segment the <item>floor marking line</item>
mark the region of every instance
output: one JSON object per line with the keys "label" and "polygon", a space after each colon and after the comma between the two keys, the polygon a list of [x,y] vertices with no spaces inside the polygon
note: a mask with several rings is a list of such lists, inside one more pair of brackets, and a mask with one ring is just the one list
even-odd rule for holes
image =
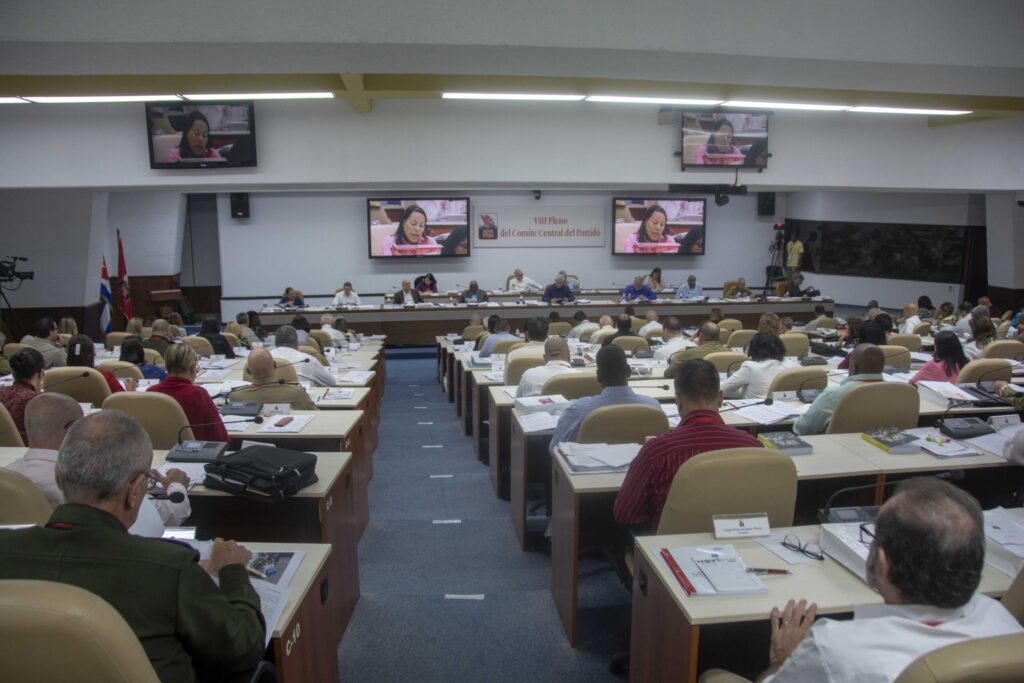
{"label": "floor marking line", "polygon": [[445,594],[444,597],[447,600],[474,600],[481,601],[485,599],[485,594]]}

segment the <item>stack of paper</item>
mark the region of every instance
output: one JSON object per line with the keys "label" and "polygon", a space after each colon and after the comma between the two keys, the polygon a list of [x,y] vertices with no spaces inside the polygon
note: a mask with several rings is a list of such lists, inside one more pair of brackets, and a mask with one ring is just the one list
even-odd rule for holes
{"label": "stack of paper", "polygon": [[203,371],[197,376],[197,380],[205,381],[221,379],[227,376],[231,372],[227,369],[208,369]]}
{"label": "stack of paper", "polygon": [[517,409],[523,414],[536,413],[541,412],[551,414],[558,413],[569,407],[570,401],[561,395],[546,395],[548,396],[525,397],[517,398],[515,404]]}
{"label": "stack of paper", "polygon": [[[860,522],[847,523],[827,524],[821,525],[821,531],[820,544],[823,551],[859,577],[865,579],[866,565],[870,544],[861,540]],[[872,534],[875,526],[871,524],[867,527]]]}
{"label": "stack of paper", "polygon": [[800,406],[785,403],[777,402],[770,405],[749,405],[735,411],[737,415],[761,424],[774,424],[798,416],[808,408],[811,404],[804,404]]}
{"label": "stack of paper", "polygon": [[680,423],[681,419],[678,411],[678,407],[676,403],[660,403],[659,405],[668,418],[670,428],[675,428]]}
{"label": "stack of paper", "polygon": [[544,412],[536,412],[534,413],[520,415],[520,421],[525,433],[535,433],[553,430],[557,424],[559,418],[559,414],[551,414]]}
{"label": "stack of paper", "polygon": [[975,447],[996,455],[1005,458],[1004,454],[1006,445],[1013,436],[1024,428],[1024,424],[1016,424],[999,429],[997,432],[967,439],[965,441]]}
{"label": "stack of paper", "polygon": [[188,490],[191,490],[195,485],[203,482],[206,476],[205,463],[181,462],[175,462],[173,463],[166,463],[160,466],[158,470],[162,475],[166,476],[169,469],[178,469],[184,472],[189,478]]}
{"label": "stack of paper", "polygon": [[338,381],[342,383],[359,384],[363,384],[370,380],[373,375],[373,371],[349,371],[338,376]]}
{"label": "stack of paper", "polygon": [[353,398],[355,390],[351,389],[328,388],[322,396],[320,400],[348,400]]}
{"label": "stack of paper", "polygon": [[989,564],[1012,577],[1017,575],[1024,566],[1024,517],[1006,510],[1001,506],[984,512],[985,532],[987,544],[986,560]]}
{"label": "stack of paper", "polygon": [[561,452],[567,463],[574,472],[587,472],[591,473],[625,471],[639,452],[641,445],[633,443],[623,444],[585,444],[564,442],[557,445],[557,450]]}
{"label": "stack of paper", "polygon": [[973,403],[977,399],[950,382],[920,381],[917,385],[922,396],[933,402],[944,406],[948,406],[950,402],[960,402]]}
{"label": "stack of paper", "polygon": [[252,420],[241,416],[236,416],[229,415],[221,417],[227,432],[232,433],[244,432],[252,422]]}
{"label": "stack of paper", "polygon": [[936,430],[928,428],[916,428],[903,431],[918,438],[919,447],[941,458],[955,458],[981,455],[978,450],[966,446],[943,435]]}
{"label": "stack of paper", "polygon": [[746,571],[748,567],[732,544],[701,547],[687,547],[662,550],[662,557],[682,586],[687,595],[705,596],[712,595],[728,595],[761,594],[767,593],[767,587],[757,575]]}

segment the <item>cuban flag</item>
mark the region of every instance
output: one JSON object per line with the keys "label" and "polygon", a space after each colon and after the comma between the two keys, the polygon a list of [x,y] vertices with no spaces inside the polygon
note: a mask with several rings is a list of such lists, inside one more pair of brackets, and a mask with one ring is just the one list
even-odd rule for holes
{"label": "cuban flag", "polygon": [[102,267],[100,289],[100,328],[104,333],[108,333],[112,331],[111,317],[112,303],[107,266],[104,257]]}

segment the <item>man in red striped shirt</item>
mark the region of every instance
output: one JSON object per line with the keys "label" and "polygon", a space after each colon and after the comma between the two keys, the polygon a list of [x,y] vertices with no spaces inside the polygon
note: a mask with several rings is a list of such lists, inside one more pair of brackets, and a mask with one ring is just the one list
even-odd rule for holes
{"label": "man in red striped shirt", "polygon": [[743,447],[761,447],[761,443],[749,433],[725,425],[718,412],[723,401],[718,372],[712,364],[701,358],[683,362],[674,379],[676,400],[681,420],[677,427],[665,434],[649,440],[642,448],[630,466],[614,505],[614,518],[622,526],[646,525],[655,532],[672,482],[678,468],[690,458],[705,452],[721,449]]}

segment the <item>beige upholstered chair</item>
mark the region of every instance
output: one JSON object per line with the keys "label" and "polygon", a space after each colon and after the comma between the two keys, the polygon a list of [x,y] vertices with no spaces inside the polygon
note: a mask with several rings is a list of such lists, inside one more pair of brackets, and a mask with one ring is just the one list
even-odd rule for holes
{"label": "beige upholstered chair", "polygon": [[770,449],[751,447],[710,451],[691,458],[678,469],[673,479],[656,534],[675,534],[709,532],[713,531],[712,516],[720,514],[738,514],[752,512],[767,512],[771,528],[792,526],[797,489],[797,473],[791,457]]}
{"label": "beige upholstered chair", "polygon": [[827,434],[863,432],[870,429],[882,427],[895,427],[901,429],[908,429],[916,427],[919,419],[920,402],[916,388],[908,384],[888,382],[878,382],[859,385],[846,391],[840,396],[827,429]]}
{"label": "beige upholstered chair", "polygon": [[612,340],[611,344],[617,346],[630,353],[634,353],[639,350],[644,351],[650,350],[650,346],[645,338],[634,336],[627,337],[618,337]]}
{"label": "beige upholstered chair", "polygon": [[41,526],[47,523],[52,513],[52,508],[41,491],[32,481],[20,474],[7,469],[0,468],[0,524],[6,525],[15,524],[36,524]]}
{"label": "beige upholstered chair", "polygon": [[325,357],[318,348],[308,345],[299,345],[298,350],[311,356],[321,363],[321,365],[328,366],[329,364]]}
{"label": "beige upholstered chair", "polygon": [[631,319],[631,331],[635,334],[648,322],[644,319],[633,316]]}
{"label": "beige upholstered chair", "polygon": [[968,640],[934,650],[919,657],[900,673],[893,683],[1012,683],[1021,681],[1024,670],[1024,632],[1008,635]]}
{"label": "beige upholstered chair", "polygon": [[[879,345],[878,349],[881,349],[885,357],[884,362],[887,366],[891,365],[900,367],[907,371],[911,369],[911,361],[910,350],[904,346],[892,344]],[[895,338],[900,335],[894,335]]]}
{"label": "beige upholstered chair", "polygon": [[503,340],[495,342],[491,350],[492,355],[505,355],[515,345],[522,344],[521,340],[515,339],[503,339]]}
{"label": "beige upholstered chair", "polygon": [[647,437],[661,435],[669,430],[668,418],[660,408],[644,404],[618,404],[599,407],[588,414],[580,424],[577,439],[578,443],[644,443]]}
{"label": "beige upholstered chair", "polygon": [[649,331],[643,335],[643,338],[649,342],[654,339],[663,337],[663,328],[655,328]]}
{"label": "beige upholstered chair", "polygon": [[126,332],[110,332],[106,334],[104,342],[105,346],[108,350],[121,346],[124,339],[130,336],[136,336]]}
{"label": "beige upholstered chair", "polygon": [[768,387],[768,396],[774,392],[797,391],[804,389],[826,389],[828,380],[826,367],[820,366],[810,366],[812,367],[788,368],[781,371],[773,378]]}
{"label": "beige upholstered chair", "polygon": [[28,345],[12,342],[4,345],[3,348],[3,355],[9,359],[22,350],[30,348]]}
{"label": "beige upholstered chair", "polygon": [[581,333],[579,338],[581,343],[592,343],[592,335],[599,330],[594,329],[588,330]]}
{"label": "beige upholstered chair", "polygon": [[211,343],[205,338],[198,336],[186,336],[182,338],[182,342],[192,347],[196,354],[202,356],[208,356],[213,355],[213,349]]}
{"label": "beige upholstered chair", "polygon": [[524,341],[516,341],[509,346],[507,352],[509,353],[517,349],[527,346],[528,342]]}
{"label": "beige upholstered chair", "polygon": [[[238,336],[232,333],[226,332],[222,332],[222,334],[232,348],[238,348],[242,346],[241,342]],[[323,347],[322,343],[320,347]],[[311,331],[311,336],[313,336],[312,333]]]}
{"label": "beige upholstered chair", "polygon": [[817,324],[817,328],[824,329],[836,329],[838,325],[836,318],[832,317],[825,317],[820,320]]}
{"label": "beige upholstered chair", "polygon": [[11,681],[33,681],[40,683],[71,681],[78,683],[159,683],[159,679],[133,630],[113,607],[97,595],[71,584],[28,580],[7,580],[0,583],[0,654],[3,658],[4,679]]}
{"label": "beige upholstered chair", "polygon": [[920,351],[922,347],[922,340],[920,336],[916,334],[893,334],[888,340],[888,346],[900,346],[905,348],[909,351]]}
{"label": "beige upholstered chair", "polygon": [[913,330],[913,334],[920,336],[927,336],[931,334],[932,330],[932,326],[931,322],[922,322],[915,326]]}
{"label": "beige upholstered chair", "polygon": [[742,329],[733,331],[729,336],[727,345],[732,348],[745,348],[752,338],[758,332],[755,330],[750,330]]}
{"label": "beige upholstered chair", "polygon": [[723,286],[722,285],[723,296],[725,296],[725,292],[728,292],[731,287],[737,285],[738,281],[734,279],[724,281]]}
{"label": "beige upholstered chair", "polygon": [[483,347],[486,341],[491,334],[485,331],[476,337],[476,342],[474,346],[474,350],[481,350]]}
{"label": "beige upholstered chair", "polygon": [[[286,382],[296,383],[298,381],[295,366],[290,364],[289,361],[275,358],[275,369],[272,376],[272,380],[283,380]],[[243,365],[243,380],[252,382],[252,378],[248,370],[248,365]]]}
{"label": "beige upholstered chair", "polygon": [[[612,335],[616,333],[616,329],[597,329],[599,330],[594,330],[586,341],[592,344],[601,344],[605,337]],[[587,334],[585,333],[581,335],[581,339]]]}
{"label": "beige upholstered chair", "polygon": [[549,336],[566,336],[572,328],[571,323],[560,321],[558,322],[553,322],[549,324],[548,332]]}
{"label": "beige upholstered chair", "polygon": [[545,363],[543,356],[537,355],[527,355],[512,359],[506,366],[506,374],[509,385],[518,385],[525,371],[533,367],[541,366]]}
{"label": "beige upholstered chair", "polygon": [[1010,320],[1014,314],[1014,309],[1009,309],[1005,311],[999,319],[1002,321]]}
{"label": "beige upholstered chair", "polygon": [[1007,335],[1010,328],[1010,320],[1005,320],[1000,323],[996,329],[996,339],[1000,340],[1004,339]]}
{"label": "beige upholstered chair", "polygon": [[465,340],[473,340],[482,333],[486,331],[485,326],[473,324],[475,325],[469,325],[465,327],[461,334],[461,338]]}
{"label": "beige upholstered chair", "polygon": [[507,276],[504,288],[505,291],[509,291],[510,285],[513,279],[515,278],[515,274],[514,273]]}
{"label": "beige upholstered chair", "polygon": [[1024,571],[1020,571],[1009,588],[1004,595],[1002,599],[1002,604],[1024,627]]}
{"label": "beige upholstered chair", "polygon": [[1024,342],[1013,340],[997,340],[990,343],[984,347],[979,355],[979,358],[994,358],[1015,359],[1020,360],[1024,359]]}
{"label": "beige upholstered chair", "polygon": [[775,290],[776,296],[781,297],[786,296],[787,288],[787,283],[784,281],[780,281],[775,283]]}
{"label": "beige upholstered chair", "polygon": [[143,338],[146,339],[150,338],[152,335],[152,327],[143,327],[141,333]]}
{"label": "beige upholstered chair", "polygon": [[193,438],[192,431],[188,426],[188,419],[180,405],[173,397],[157,392],[119,392],[109,396],[103,404],[104,409],[120,410],[136,418],[142,425],[150,437],[154,450],[169,450],[179,441],[178,435],[181,430],[181,440],[189,440]]}
{"label": "beige upholstered chair", "polygon": [[98,364],[97,368],[110,372],[116,377],[120,379],[130,378],[139,379],[143,379],[143,375],[140,369],[132,363],[126,361],[114,360],[107,360]]}
{"label": "beige upholstered chair", "polygon": [[733,318],[725,318],[718,323],[718,327],[723,333],[727,330],[732,331],[743,329],[743,325],[740,320]]}
{"label": "beige upholstered chair", "polygon": [[44,375],[44,391],[60,393],[70,396],[80,403],[90,403],[96,407],[100,407],[111,392],[105,379],[95,368],[75,367],[60,367],[47,370]]}
{"label": "beige upholstered chair", "polygon": [[746,354],[737,352],[715,352],[704,357],[705,360],[715,366],[716,370],[720,373],[727,372],[735,372],[742,364],[748,358]]}
{"label": "beige upholstered chair", "polygon": [[164,361],[162,355],[157,350],[149,348],[144,348],[144,356],[146,365],[147,364],[164,366]]}
{"label": "beige upholstered chair", "polygon": [[[322,350],[335,347],[332,337],[326,332],[318,329],[319,330],[311,330],[309,333],[312,339],[316,340]],[[233,346],[238,346],[238,344],[234,344]]]}
{"label": "beige upholstered chair", "polygon": [[602,386],[594,373],[567,373],[554,376],[545,381],[541,391],[541,395],[561,395],[568,399],[573,400],[586,396],[592,396],[601,393]]}
{"label": "beige upholstered chair", "polygon": [[1003,359],[978,359],[967,363],[961,370],[957,378],[956,383],[974,383],[980,381],[992,381],[1001,380],[1009,382],[1012,378],[1012,367]]}
{"label": "beige upholstered chair", "polygon": [[799,332],[787,332],[779,336],[785,348],[785,356],[794,356],[798,358],[802,358],[806,356],[809,350],[809,339],[806,334]]}
{"label": "beige upholstered chair", "polygon": [[0,403],[0,447],[24,447],[25,445],[14,421],[10,414],[4,405]]}

